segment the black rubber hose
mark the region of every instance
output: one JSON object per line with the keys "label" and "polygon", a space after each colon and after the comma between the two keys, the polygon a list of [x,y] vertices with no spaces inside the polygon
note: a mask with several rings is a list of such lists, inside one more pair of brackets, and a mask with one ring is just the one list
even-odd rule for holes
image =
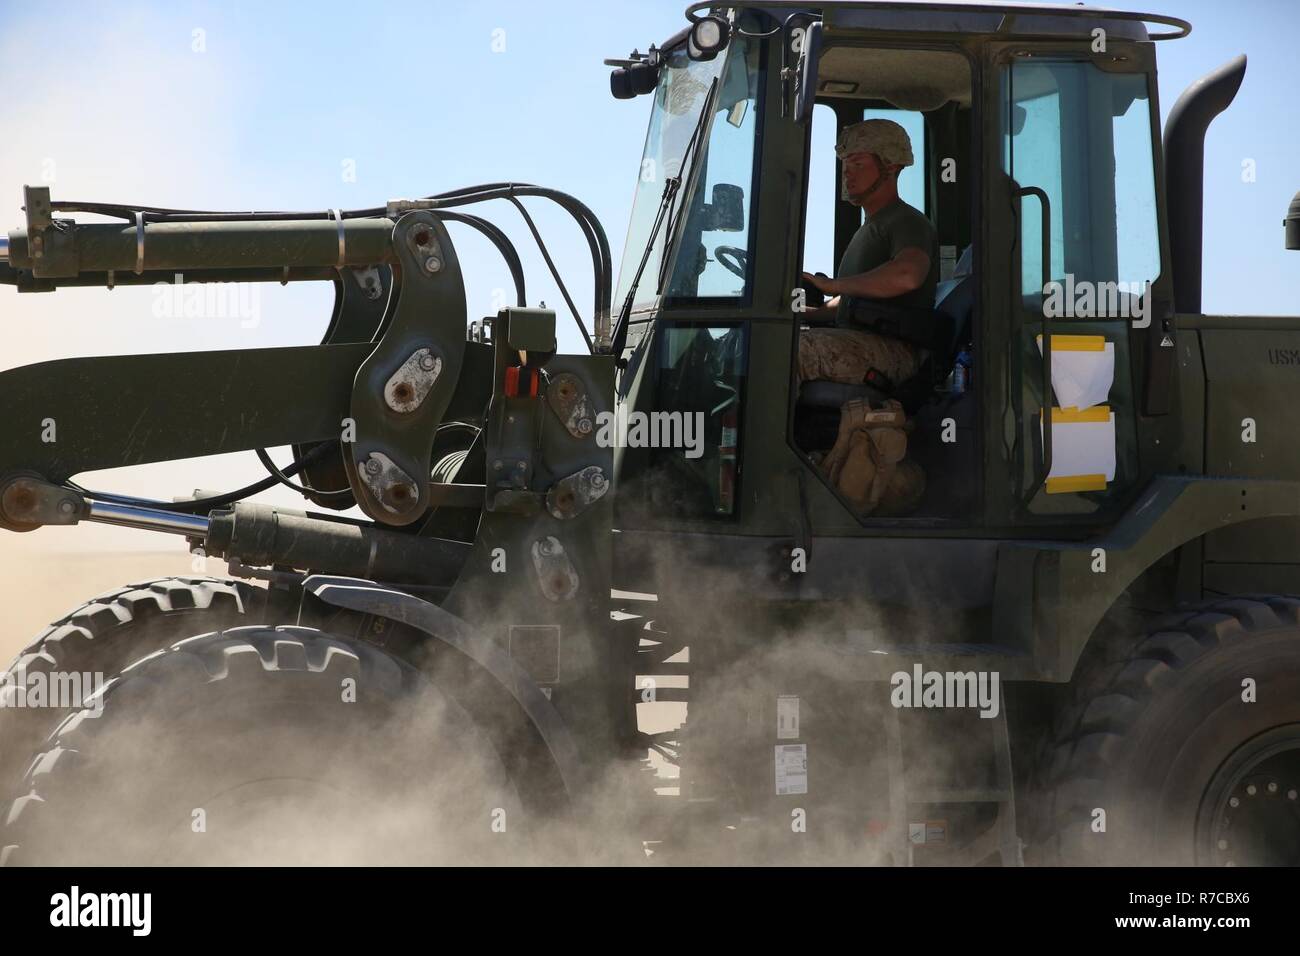
{"label": "black rubber hose", "polygon": [[486,219],[468,214],[446,211],[441,214],[450,221],[460,222],[476,229],[487,237],[496,247],[506,262],[516,289],[517,305],[522,308],[527,306],[524,271],[517,249],[506,234],[502,230]]}
{"label": "black rubber hose", "polygon": [[323,497],[338,496],[351,494],[351,487],[337,490],[322,490],[310,488],[294,483],[287,474],[276,465],[265,449],[259,448],[255,450],[259,460],[273,478],[286,487],[307,497],[314,495]]}
{"label": "black rubber hose", "polygon": [[509,200],[517,208],[533,236],[559,290],[569,308],[590,353],[595,352],[592,340],[572,299],[551,257],[544,241],[532,218],[520,200],[510,195]]}
{"label": "black rubber hose", "polygon": [[[612,305],[612,259],[606,233],[590,208],[572,196],[557,190],[528,184],[503,182],[464,187],[423,198],[439,203],[439,207],[466,205],[492,199],[531,195],[549,199],[564,208],[578,223],[588,243],[593,263],[595,298],[593,319],[599,325],[602,318],[609,321]],[[277,211],[221,212],[132,206],[117,204],[60,201],[51,203],[51,208],[60,211],[80,211],[132,220],[138,212],[144,213],[147,221],[187,221],[204,222],[256,220],[270,221],[330,219],[334,217],[334,211],[290,212]],[[383,217],[388,207],[375,207],[369,209],[338,211],[344,219]]]}
{"label": "black rubber hose", "polygon": [[[180,513],[197,513],[225,506],[275,486],[280,480],[274,476],[270,476],[257,482],[228,493],[208,498],[174,502],[165,502],[95,491],[83,488],[69,480],[64,486],[87,498],[111,503],[142,506]],[[327,443],[319,445],[281,471],[287,477],[294,476],[332,445]]]}

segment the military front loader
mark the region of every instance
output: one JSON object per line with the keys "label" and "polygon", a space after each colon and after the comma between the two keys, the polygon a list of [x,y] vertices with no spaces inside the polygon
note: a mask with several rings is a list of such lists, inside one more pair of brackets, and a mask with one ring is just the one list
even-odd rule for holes
{"label": "military front loader", "polygon": [[[6,863],[332,861],[544,861],[1257,864],[1300,861],[1300,467],[1289,416],[1300,393],[1300,319],[1201,314],[1203,140],[1244,79],[1244,56],[1190,86],[1160,131],[1155,47],[1192,29],[1175,17],[1084,8],[868,2],[774,3],[691,6],[679,34],[609,64],[614,97],[652,102],[618,284],[605,231],[586,205],[559,190],[503,181],[357,210],[219,212],[52,199],[48,188],[25,188],[25,221],[0,246],[0,280],[22,293],[166,284],[332,282],[336,303],[321,345],[61,359],[0,373],[0,525],[12,532],[91,521],[175,535],[231,573],[140,582],[93,599],[54,623],[10,665],[0,706],[1,845]],[[795,356],[811,314],[803,272],[832,271],[863,218],[840,194],[835,132],[874,116],[906,127],[917,159],[898,185],[937,231],[942,278],[934,307],[894,325],[899,337],[925,330],[923,372],[909,383],[799,381]],[[848,401],[904,408],[907,455],[926,476],[921,501],[901,514],[861,508],[822,467]],[[89,473],[253,450],[269,476],[236,491],[186,491],[170,502],[94,490]],[[529,305],[519,250],[483,208],[521,212],[588,346],[585,355],[559,353],[554,310]],[[555,202],[572,217],[591,251],[593,300],[585,318],[554,265],[524,203]],[[487,318],[470,315],[453,230],[485,235],[510,269],[516,303]],[[303,511],[248,500],[276,484],[303,495]],[[71,701],[54,691],[83,673],[106,683]],[[1286,247],[1300,249],[1300,196],[1285,218]],[[841,310],[871,318],[873,303],[848,301]],[[281,468],[266,451],[288,446],[293,462]]]}

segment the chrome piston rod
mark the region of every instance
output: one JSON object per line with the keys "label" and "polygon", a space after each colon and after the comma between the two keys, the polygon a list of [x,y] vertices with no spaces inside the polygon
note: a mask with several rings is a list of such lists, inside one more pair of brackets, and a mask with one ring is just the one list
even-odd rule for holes
{"label": "chrome piston rod", "polygon": [[88,511],[83,520],[119,526],[183,535],[189,537],[206,537],[209,529],[209,520],[207,516],[185,514],[138,506],[94,501],[90,501]]}

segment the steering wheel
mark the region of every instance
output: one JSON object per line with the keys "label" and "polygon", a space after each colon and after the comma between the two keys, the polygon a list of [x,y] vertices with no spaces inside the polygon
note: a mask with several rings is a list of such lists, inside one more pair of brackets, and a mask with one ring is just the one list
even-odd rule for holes
{"label": "steering wheel", "polygon": [[730,272],[742,279],[746,278],[748,253],[746,249],[732,246],[720,245],[714,249],[714,259]]}

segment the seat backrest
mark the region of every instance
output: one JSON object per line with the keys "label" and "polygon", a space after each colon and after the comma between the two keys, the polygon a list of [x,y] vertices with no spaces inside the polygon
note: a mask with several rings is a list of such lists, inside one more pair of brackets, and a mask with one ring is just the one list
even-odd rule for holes
{"label": "seat backrest", "polygon": [[973,246],[967,246],[956,264],[952,278],[938,283],[936,290],[936,309],[953,319],[954,337],[949,350],[950,355],[941,357],[946,363],[950,356],[954,361],[958,351],[968,339],[977,291],[977,286],[973,272]]}

